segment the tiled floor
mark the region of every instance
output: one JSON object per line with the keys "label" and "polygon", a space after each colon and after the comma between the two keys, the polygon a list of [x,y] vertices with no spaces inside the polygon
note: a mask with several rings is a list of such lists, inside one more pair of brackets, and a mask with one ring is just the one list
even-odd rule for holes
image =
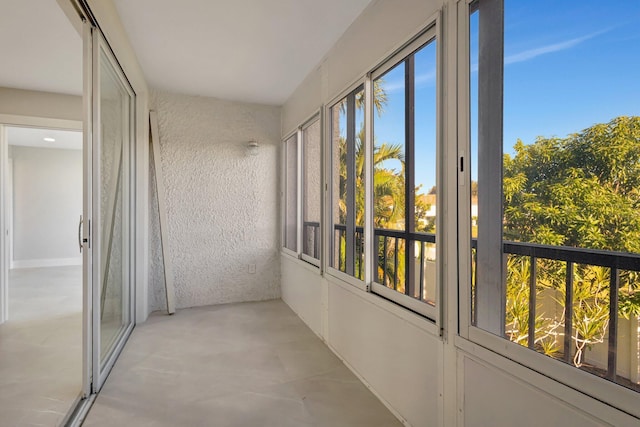
{"label": "tiled floor", "polygon": [[281,300],[264,302],[224,305],[182,310],[171,316],[155,314],[145,323],[136,328],[84,423],[85,427],[104,426],[124,426],[307,427],[393,427],[402,425],[382,404],[303,323]]}
{"label": "tiled floor", "polygon": [[82,332],[81,320],[82,302],[82,284],[81,267],[46,268],[11,270],[9,282],[9,320],[0,326],[0,426],[57,426],[62,420],[81,390]]}

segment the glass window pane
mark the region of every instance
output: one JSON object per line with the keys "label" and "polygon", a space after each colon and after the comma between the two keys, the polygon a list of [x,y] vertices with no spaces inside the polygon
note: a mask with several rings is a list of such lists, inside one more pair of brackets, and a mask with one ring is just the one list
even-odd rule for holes
{"label": "glass window pane", "polygon": [[432,40],[399,63],[374,81],[374,90],[378,100],[374,117],[374,221],[377,256],[376,281],[400,293],[436,305],[436,242],[435,238],[437,178],[437,156],[436,41]]}
{"label": "glass window pane", "polygon": [[294,135],[287,140],[284,145],[285,151],[285,218],[284,237],[285,247],[297,253],[297,160],[297,136]]}
{"label": "glass window pane", "polygon": [[405,214],[406,178],[405,174],[406,134],[406,102],[405,63],[401,62],[373,82],[375,100],[374,123],[374,139],[373,164],[374,188],[373,192],[374,210],[375,245],[378,253],[375,277],[377,282],[402,293],[405,293],[405,255],[406,239],[393,237],[384,230],[405,230],[406,223]]}
{"label": "glass window pane", "polygon": [[[640,5],[637,1],[603,2],[554,1],[532,2],[504,0],[504,75],[502,91],[489,96],[503,96],[502,157],[502,185],[495,189],[481,181],[486,164],[479,164],[482,216],[477,224],[480,236],[494,238],[498,233],[483,234],[486,222],[501,224],[502,271],[479,272],[478,292],[489,274],[504,284],[500,299],[476,300],[477,310],[504,311],[502,322],[505,338],[638,391],[638,374],[630,370],[629,360],[639,360],[638,346],[628,346],[629,340],[637,342],[640,299],[637,270],[620,270],[619,265],[630,265],[631,255],[640,253],[640,192],[640,80],[636,77],[640,59],[637,41],[640,36]],[[481,39],[486,29],[472,15],[471,26],[471,88],[472,148],[475,142],[473,131],[483,126],[483,86],[482,65],[477,78],[473,67],[474,55],[481,60],[491,48],[481,44],[485,50],[478,53],[475,35]],[[483,197],[501,190],[502,209],[483,205]],[[480,153],[485,152],[492,142],[483,140],[480,132]],[[479,107],[477,116],[473,108],[476,101]]]}
{"label": "glass window pane", "polygon": [[364,241],[365,200],[365,138],[364,115],[365,101],[364,90],[360,90],[355,95],[355,122],[354,135],[355,165],[354,169],[355,181],[354,185],[355,189],[355,199],[354,203],[355,211],[354,259],[354,276],[360,280],[364,280],[364,256],[365,252]]}
{"label": "glass window pane", "polygon": [[437,42],[433,40],[414,54],[414,147],[413,151],[414,159],[412,163],[414,208],[413,232],[428,233],[434,240],[425,238],[413,242],[412,265],[414,269],[412,277],[415,283],[412,289],[412,296],[435,305],[436,297],[436,245],[435,241],[436,229],[437,193],[437,124],[436,60]]}
{"label": "glass window pane", "polygon": [[347,155],[346,128],[346,98],[341,101],[331,108],[332,168],[332,225],[333,229],[331,234],[332,248],[331,266],[341,271],[345,272],[345,242],[347,207],[347,197],[346,193],[347,173],[346,161]]}
{"label": "glass window pane", "polygon": [[405,230],[405,124],[405,64],[402,62],[374,81],[374,93],[376,97],[374,123],[374,151],[373,156],[374,178],[374,228]]}
{"label": "glass window pane", "polygon": [[320,121],[319,119],[303,130],[303,171],[304,175],[303,180],[304,185],[303,192],[303,253],[316,259],[320,259],[320,245],[321,235],[320,230],[321,208],[321,132]]}
{"label": "glass window pane", "polygon": [[479,18],[480,10],[476,9],[470,14],[469,23],[469,33],[470,37],[469,56],[470,86],[469,84],[470,96],[470,124],[470,161],[468,166],[471,179],[470,203],[471,219],[470,230],[471,228],[471,285],[472,289],[471,294],[471,306],[472,314],[471,318],[472,324],[476,325],[476,295],[475,291],[476,287],[477,258],[478,214],[478,132],[478,70],[479,48]]}
{"label": "glass window pane", "polygon": [[101,50],[100,61],[100,130],[101,134],[99,154],[100,216],[101,231],[100,238],[100,355],[101,364],[111,354],[122,332],[131,322],[130,315],[129,246],[130,238],[129,234],[130,220],[128,211],[130,194],[129,189],[130,176],[127,169],[131,134],[132,106],[132,98],[123,85],[106,55]]}
{"label": "glass window pane", "polygon": [[332,227],[331,240],[332,254],[330,262],[331,266],[362,281],[364,274],[364,193],[365,189],[364,150],[364,92],[362,88],[358,88],[336,104],[331,109],[332,167]]}
{"label": "glass window pane", "polygon": [[[637,77],[640,53],[636,41],[639,36],[640,3],[633,1],[607,3],[589,2],[589,7],[578,1],[548,2],[555,12],[542,21],[541,6],[510,0],[505,2],[504,138],[503,143],[504,240],[542,244],[551,251],[556,246],[574,246],[587,255],[594,249],[624,252],[640,252],[640,196],[637,191],[640,180],[640,83]],[[621,307],[614,311],[616,319],[610,318],[612,268],[586,264],[575,265],[573,285],[566,287],[567,258],[549,253],[547,258],[536,261],[527,257],[526,265],[536,262],[537,268],[528,272],[535,285],[526,299],[520,292],[522,285],[517,279],[527,269],[507,263],[506,323],[515,331],[510,337],[525,337],[519,343],[597,374],[629,381],[629,369],[608,361],[608,340],[620,336],[628,321]],[[628,274],[619,278],[620,296],[634,295],[637,284]],[[526,328],[516,319],[518,303],[527,307],[527,313],[536,320]],[[571,294],[573,314],[569,322],[564,321],[567,289]],[[567,346],[559,333],[568,323],[574,332]],[[621,359],[638,358],[638,349],[627,348],[627,354],[615,356]],[[619,16],[636,17],[630,21],[620,21]],[[508,260],[515,258],[507,248]],[[637,311],[638,303],[629,303]]]}

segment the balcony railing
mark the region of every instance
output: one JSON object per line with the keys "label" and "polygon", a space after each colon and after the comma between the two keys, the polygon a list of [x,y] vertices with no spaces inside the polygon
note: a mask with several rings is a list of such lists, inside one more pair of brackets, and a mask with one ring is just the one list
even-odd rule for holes
{"label": "balcony railing", "polygon": [[[334,267],[341,271],[345,272],[347,269],[346,264],[347,256],[341,256],[346,250],[346,245],[342,242],[346,242],[347,228],[345,224],[334,224],[334,240],[339,246],[333,251],[338,250],[333,254],[336,258]],[[364,259],[364,227],[355,227],[355,246],[354,269],[355,277],[363,279]]]}
{"label": "balcony railing", "polygon": [[[434,245],[436,241],[436,235],[432,233],[417,233],[386,229],[374,229],[374,236],[378,249],[378,267],[377,281],[397,291],[401,291],[412,297],[425,300],[435,295],[428,295],[425,291],[425,285],[427,281],[426,263],[429,259],[435,261],[435,246],[433,249],[434,253],[430,256],[428,245]],[[413,271],[411,267],[405,274],[404,278],[398,276],[399,268],[399,254],[403,250],[408,260],[415,259],[410,265],[417,267],[417,271]],[[389,270],[390,258],[394,266]],[[404,282],[404,290],[398,287]],[[431,277],[430,281],[435,281],[435,277]]]}
{"label": "balcony railing", "polygon": [[[414,233],[388,229],[374,228],[374,238],[378,248],[377,257],[378,261],[377,278],[378,282],[396,290],[419,299],[428,299],[425,292],[426,274],[425,267],[428,255],[427,245],[435,244],[436,238],[435,234],[425,233]],[[355,227],[355,264],[354,269],[356,277],[363,278],[364,258],[364,227]],[[413,280],[413,270],[409,275],[409,279],[399,277],[399,271],[400,253],[405,251],[409,252],[408,256],[414,256],[417,260],[417,281]],[[339,246],[334,249],[334,267],[341,271],[346,271],[346,256],[342,256],[343,247]],[[334,224],[334,241],[338,245],[342,245],[346,238],[347,228],[342,224]],[[417,244],[417,247],[407,247],[407,238],[411,244]]]}
{"label": "balcony railing", "polygon": [[606,377],[611,380],[615,380],[617,359],[620,274],[621,271],[640,271],[640,255],[610,251],[543,245],[539,244],[503,241],[503,252],[508,255],[526,257],[529,261],[529,281],[528,322],[528,348],[534,348],[536,327],[537,287],[538,281],[537,260],[542,259],[565,263],[566,274],[564,279],[565,285],[564,306],[563,357],[566,362],[570,362],[572,346],[574,309],[574,265],[593,266],[603,267],[609,269],[608,334],[608,348]]}
{"label": "balcony railing", "polygon": [[[609,270],[609,292],[607,332],[607,357],[606,378],[616,381],[617,355],[619,330],[618,319],[619,305],[620,271],[640,272],[640,255],[618,252],[507,241],[503,241],[503,253],[507,256],[525,257],[528,261],[529,269],[528,324],[527,346],[535,350],[536,336],[536,308],[538,304],[538,260],[546,260],[564,263],[566,273],[563,279],[565,287],[563,306],[565,310],[563,324],[562,357],[567,363],[571,363],[574,329],[574,266],[599,266]],[[419,260],[416,272],[419,276],[420,289],[415,290],[417,295],[424,296],[426,244],[435,244],[437,235],[425,233],[408,233],[404,231],[375,228],[374,239],[378,248],[378,266],[385,270],[384,266],[391,265],[390,274],[386,277],[381,277],[378,269],[376,280],[397,290],[400,280],[398,276],[400,258],[398,252],[407,248],[405,241],[416,242]],[[341,255],[347,230],[344,224],[334,224],[334,244],[339,245],[334,248],[334,267],[341,271],[346,271],[346,257]],[[356,277],[363,278],[364,258],[364,227],[355,227],[355,264],[354,269]],[[473,257],[472,284],[475,289],[477,276],[476,261],[477,239],[472,239],[471,245]],[[305,223],[305,229],[309,228],[308,234],[315,236],[313,242],[319,242],[319,223]],[[475,292],[472,300],[474,319],[476,312]],[[405,286],[404,293],[413,294],[409,286]],[[319,256],[319,245],[315,245],[315,253]]]}

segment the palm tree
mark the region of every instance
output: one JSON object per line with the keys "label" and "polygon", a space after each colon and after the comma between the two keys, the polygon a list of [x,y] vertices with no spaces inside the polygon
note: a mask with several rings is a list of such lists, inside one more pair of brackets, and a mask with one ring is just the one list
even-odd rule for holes
{"label": "palm tree", "polygon": [[[373,162],[374,228],[399,229],[404,222],[405,214],[405,164],[402,144],[383,143],[379,145],[374,143]],[[337,142],[337,156],[334,165],[339,168],[339,177],[335,214],[340,224],[347,224],[347,184],[351,178],[347,176],[347,141],[340,133],[340,115],[346,114],[346,98],[338,105],[333,117],[333,140]],[[355,136],[354,146],[355,156],[355,213],[355,227],[364,227],[365,199],[365,131],[363,123]],[[397,273],[399,290],[404,287],[404,241],[400,240],[396,249],[394,244],[387,245],[387,256],[379,256],[384,249],[384,243],[381,239],[378,243],[378,273],[387,285]],[[382,115],[387,101],[387,96],[382,78],[374,81],[374,106],[378,115]],[[337,246],[340,265],[344,265],[346,242],[346,236],[341,234]],[[358,256],[364,252],[363,239],[356,241],[356,272],[360,271],[362,259]],[[364,109],[364,90],[355,94],[355,109]],[[395,160],[401,163],[401,170],[397,171],[384,166],[389,160]],[[398,257],[398,271],[395,272],[394,256]],[[387,259],[387,265],[383,266],[383,259]]]}
{"label": "palm tree", "polygon": [[[404,171],[404,158],[401,145],[384,143],[378,146],[374,145],[373,159],[374,173],[374,198],[376,202],[374,214],[374,224],[376,228],[388,227],[404,217],[404,174],[383,167],[384,162],[390,160],[400,160]],[[361,227],[364,223],[365,167],[364,128],[361,128],[356,137],[355,146],[355,191],[356,197],[355,206],[356,210],[355,215],[356,225]],[[340,163],[340,179],[339,192],[340,196],[338,203],[340,223],[346,223],[346,190],[347,176],[346,141],[343,137],[339,141]]]}

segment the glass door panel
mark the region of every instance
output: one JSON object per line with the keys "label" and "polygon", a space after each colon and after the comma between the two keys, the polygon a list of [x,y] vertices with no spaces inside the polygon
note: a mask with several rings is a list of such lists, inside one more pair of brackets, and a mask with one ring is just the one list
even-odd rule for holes
{"label": "glass door panel", "polygon": [[94,84],[93,199],[94,231],[93,258],[94,356],[94,390],[99,390],[133,326],[132,288],[131,283],[133,235],[131,226],[132,210],[132,166],[134,125],[134,94],[106,43],[96,30],[94,34]]}

